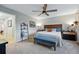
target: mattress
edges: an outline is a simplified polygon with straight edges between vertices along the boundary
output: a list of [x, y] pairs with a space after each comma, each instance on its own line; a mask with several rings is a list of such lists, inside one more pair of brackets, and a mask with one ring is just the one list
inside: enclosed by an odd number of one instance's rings
[[62, 39], [61, 32], [52, 32], [40, 31], [42, 32], [38, 32], [35, 34], [35, 38], [40, 38], [38, 39], [46, 40], [52, 42], [56, 42], [56, 45], [60, 47], [62, 47], [62, 42], [63, 44]]

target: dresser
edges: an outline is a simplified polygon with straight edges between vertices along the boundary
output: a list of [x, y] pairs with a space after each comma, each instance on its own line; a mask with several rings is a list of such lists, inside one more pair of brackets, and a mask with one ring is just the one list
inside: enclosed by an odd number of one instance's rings
[[77, 35], [76, 32], [75, 32], [63, 31], [63, 36], [62, 34], [63, 39], [67, 40], [76, 41], [77, 40], [77, 36], [76, 38]]

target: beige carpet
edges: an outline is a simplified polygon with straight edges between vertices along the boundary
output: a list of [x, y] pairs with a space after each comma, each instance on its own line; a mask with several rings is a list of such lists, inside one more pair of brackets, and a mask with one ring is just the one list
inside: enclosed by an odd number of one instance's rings
[[56, 51], [54, 51], [53, 48], [51, 49], [48, 48], [37, 44], [35, 44], [31, 42], [25, 41], [19, 42], [15, 44], [8, 44], [7, 47], [7, 51], [6, 49], [7, 54], [75, 54], [79, 53], [79, 46], [75, 41], [71, 41], [63, 40], [64, 45], [63, 46], [62, 48], [59, 47], [58, 46]]

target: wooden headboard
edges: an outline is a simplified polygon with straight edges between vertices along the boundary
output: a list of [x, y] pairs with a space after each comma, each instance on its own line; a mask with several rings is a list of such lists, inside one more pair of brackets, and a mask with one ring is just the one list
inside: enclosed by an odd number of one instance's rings
[[56, 28], [61, 28], [61, 32], [62, 30], [62, 24], [53, 24], [51, 25], [44, 25], [44, 29], [48, 29], [51, 28], [49, 29]]
[[44, 25], [44, 28], [62, 28], [62, 24], [53, 24], [51, 25]]

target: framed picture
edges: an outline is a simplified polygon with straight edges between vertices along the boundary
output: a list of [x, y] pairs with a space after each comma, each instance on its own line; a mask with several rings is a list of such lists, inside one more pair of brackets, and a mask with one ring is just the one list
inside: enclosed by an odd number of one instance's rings
[[29, 26], [33, 28], [37, 26], [36, 25], [34, 21], [30, 21], [29, 24]]
[[12, 27], [12, 20], [8, 20], [8, 27]]

